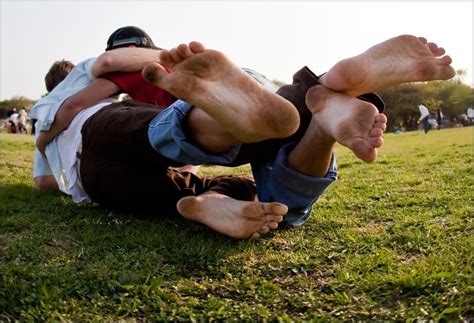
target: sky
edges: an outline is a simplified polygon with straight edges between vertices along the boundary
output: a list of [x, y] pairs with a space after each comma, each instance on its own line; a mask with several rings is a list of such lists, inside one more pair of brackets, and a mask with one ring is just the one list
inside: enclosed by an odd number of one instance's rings
[[472, 33], [473, 9], [472, 1], [456, 2], [214, 2], [45, 2], [18, 0], [14, 2], [5, 1], [1, 2], [1, 85], [0, 100], [10, 99], [14, 96], [24, 96], [36, 100], [46, 93], [44, 77], [54, 61], [64, 59], [77, 63], [86, 58], [98, 56], [104, 51], [107, 39], [114, 30], [123, 26], [132, 25], [140, 27], [148, 32], [158, 47], [169, 48], [195, 40], [203, 42], [207, 47], [222, 51], [238, 65], [255, 69], [270, 78], [289, 83], [294, 72], [306, 65], [318, 74], [325, 72], [339, 60], [359, 54], [374, 45], [397, 35], [408, 34], [425, 37], [443, 47], [452, 58], [454, 68], [468, 70], [463, 82], [473, 85], [473, 37]]

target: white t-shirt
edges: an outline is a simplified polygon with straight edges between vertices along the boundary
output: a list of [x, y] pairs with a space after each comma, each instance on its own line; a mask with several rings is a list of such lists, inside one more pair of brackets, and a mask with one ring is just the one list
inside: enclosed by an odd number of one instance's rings
[[18, 113], [14, 113], [9, 117], [10, 118], [8, 119], [16, 125], [18, 124], [19, 116], [19, 114]]
[[428, 116], [429, 116], [429, 111], [427, 107], [423, 105], [419, 105], [419, 110], [421, 115], [419, 120], [421, 120]]
[[26, 125], [27, 117], [27, 113], [25, 109], [21, 109], [19, 113], [19, 122], [24, 125]]
[[62, 165], [60, 178], [62, 182], [60, 186], [62, 191], [69, 195], [71, 195], [75, 203], [90, 202], [91, 200], [83, 188], [80, 178], [79, 173], [77, 156], [77, 152], [82, 140], [81, 130], [83, 125], [88, 118], [104, 107], [110, 104], [110, 102], [103, 102], [90, 108], [84, 110], [75, 116], [69, 127], [56, 138], [58, 150]]

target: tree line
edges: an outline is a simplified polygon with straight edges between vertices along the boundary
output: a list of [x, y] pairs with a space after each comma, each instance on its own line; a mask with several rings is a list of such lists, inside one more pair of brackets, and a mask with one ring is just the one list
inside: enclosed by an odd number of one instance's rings
[[465, 73], [461, 69], [455, 78], [447, 81], [422, 82], [406, 84], [398, 86], [379, 92], [386, 105], [385, 113], [388, 119], [387, 130], [392, 131], [396, 128], [404, 128], [407, 130], [416, 130], [418, 127], [418, 121], [420, 114], [418, 107], [421, 103], [429, 109], [431, 117], [436, 117], [437, 110], [441, 108], [444, 117], [455, 123], [466, 111], [470, 107], [474, 107], [474, 88], [461, 82], [461, 78]]
[[22, 96], [15, 96], [8, 100], [6, 100], [0, 101], [0, 119], [6, 119], [7, 117], [7, 112], [13, 108], [16, 108], [17, 111], [21, 111], [19, 110], [24, 107], [27, 111], [36, 103], [36, 100], [32, 100], [26, 97]]

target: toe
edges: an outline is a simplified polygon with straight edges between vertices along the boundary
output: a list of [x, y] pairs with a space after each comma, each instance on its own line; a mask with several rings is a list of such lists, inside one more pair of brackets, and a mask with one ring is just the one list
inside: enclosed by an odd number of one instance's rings
[[260, 234], [256, 232], [252, 234], [249, 239], [251, 240], [255, 240], [259, 238], [260, 238]]
[[184, 44], [180, 44], [177, 49], [178, 52], [180, 56], [184, 59], [185, 59], [193, 55], [193, 52], [191, 50], [188, 45]]
[[445, 54], [445, 52], [444, 48], [440, 47], [435, 43], [429, 42], [427, 45], [431, 52], [435, 57], [437, 57], [441, 56]]
[[159, 86], [163, 80], [166, 75], [166, 71], [162, 65], [157, 63], [149, 63], [142, 71], [142, 75], [144, 79], [151, 83]]
[[381, 137], [373, 137], [369, 139], [370, 144], [374, 147], [377, 148], [381, 147], [383, 143], [383, 138]]
[[353, 151], [358, 158], [364, 161], [369, 163], [375, 160], [376, 158], [376, 152], [374, 148], [375, 147], [377, 147], [372, 144], [372, 139], [378, 139], [378, 137], [376, 138], [370, 138], [369, 140], [363, 139], [356, 139], [349, 148]]
[[266, 224], [265, 225], [261, 227], [258, 231], [258, 232], [260, 235], [264, 235], [268, 233], [270, 231], [270, 227]]
[[199, 42], [193, 41], [189, 43], [189, 47], [192, 52], [194, 53], [198, 53], [202, 52], [206, 50], [205, 46], [201, 43]]
[[441, 66], [439, 70], [439, 78], [443, 80], [446, 80], [451, 78], [455, 76], [456, 74], [456, 73], [452, 66], [448, 65], [446, 66]]
[[375, 122], [380, 123], [386, 123], [388, 121], [386, 116], [383, 114], [378, 114], [375, 118]]
[[279, 226], [278, 222], [269, 222], [268, 225], [269, 228], [273, 230], [278, 228], [278, 224]]
[[378, 128], [372, 128], [369, 133], [369, 136], [372, 137], [381, 137], [383, 134], [383, 130]]
[[175, 64], [172, 58], [171, 57], [170, 52], [167, 50], [163, 50], [159, 55], [160, 63], [169, 68], [172, 68], [174, 65]]
[[171, 58], [174, 63], [175, 64], [176, 64], [182, 61], [182, 58], [178, 52], [178, 49], [176, 48], [172, 48], [169, 53]]
[[434, 51], [433, 54], [435, 57], [439, 57], [445, 54], [446, 52], [444, 48], [441, 47], [437, 49], [435, 53]]
[[382, 130], [382, 132], [385, 132], [387, 127], [387, 124], [385, 123], [376, 123], [374, 126], [374, 128], [377, 128]]
[[270, 222], [282, 222], [283, 220], [283, 216], [281, 215], [269, 214], [265, 216], [265, 221]]
[[436, 43], [429, 42], [427, 45], [431, 52], [433, 53], [437, 51], [438, 49], [438, 47]]
[[273, 202], [265, 205], [265, 210], [264, 210], [267, 214], [282, 215], [286, 214], [288, 211], [288, 207], [284, 204], [276, 202]]
[[452, 59], [449, 55], [445, 55], [445, 56], [436, 59], [436, 63], [439, 65], [446, 66], [451, 64], [452, 63]]
[[383, 133], [386, 129], [387, 125], [386, 123], [375, 123], [373, 126], [373, 128], [376, 128], [382, 130]]
[[424, 44], [427, 44], [427, 39], [424, 37], [418, 37], [420, 41]]

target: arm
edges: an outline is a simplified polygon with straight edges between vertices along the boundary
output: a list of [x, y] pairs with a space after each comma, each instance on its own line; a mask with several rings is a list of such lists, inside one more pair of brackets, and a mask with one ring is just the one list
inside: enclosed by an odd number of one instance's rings
[[37, 140], [36, 144], [41, 153], [44, 154], [46, 146], [52, 139], [69, 126], [74, 117], [81, 111], [98, 103], [102, 100], [114, 95], [119, 89], [115, 83], [104, 79], [96, 79], [83, 90], [70, 97], [63, 103], [56, 116], [54, 122], [49, 131], [41, 132]]
[[38, 149], [36, 149], [34, 154], [33, 171], [33, 180], [35, 188], [40, 191], [51, 190], [59, 190], [59, 187], [53, 175], [47, 159], [40, 153]]
[[160, 62], [159, 55], [161, 50], [146, 48], [126, 47], [124, 48], [120, 48], [105, 52], [98, 57], [92, 66], [91, 71], [92, 75], [95, 77], [111, 72], [132, 72], [140, 70], [149, 63], [154, 62]]

